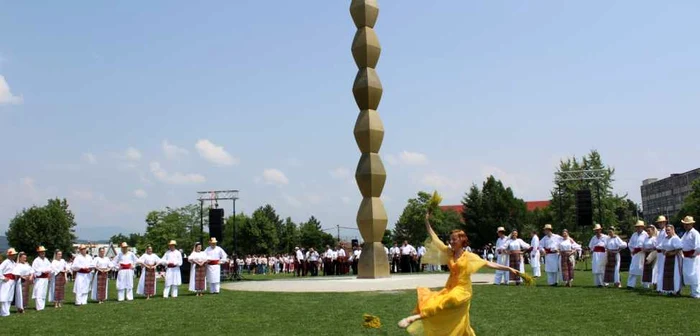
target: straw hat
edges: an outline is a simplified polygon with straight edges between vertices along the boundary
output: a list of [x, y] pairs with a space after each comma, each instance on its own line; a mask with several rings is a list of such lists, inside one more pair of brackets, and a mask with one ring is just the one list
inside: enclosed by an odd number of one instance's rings
[[128, 248], [129, 246], [127, 242], [122, 242], [120, 245], [121, 248]]
[[656, 223], [663, 222], [667, 222], [667, 220], [665, 216], [662, 215], [658, 217], [656, 221]]
[[169, 246], [173, 245], [177, 245], [176, 241], [174, 240], [170, 240], [168, 244]]
[[595, 224], [593, 228], [593, 231], [600, 230], [602, 230], [602, 228], [600, 224]]
[[217, 243], [217, 241], [216, 237], [211, 237], [209, 243]]
[[88, 247], [84, 244], [80, 244], [79, 246], [79, 250], [84, 250]]
[[543, 230], [551, 230], [549, 231], [553, 230], [552, 225], [550, 224], [545, 224]]
[[684, 224], [694, 224], [695, 222], [693, 217], [691, 216], [686, 216], [680, 221]]
[[47, 251], [45, 247], [43, 246], [39, 246], [36, 251], [37, 252], [45, 252]]
[[644, 221], [640, 220], [638, 220], [635, 225], [635, 227], [644, 227], [646, 226]]
[[498, 227], [497, 230], [497, 232], [504, 232], [506, 231], [504, 227]]
[[616, 228], [613, 226], [611, 226], [607, 229], [610, 231], [616, 232]]
[[8, 256], [12, 255], [16, 255], [17, 253], [17, 251], [13, 248], [9, 248], [6, 253]]

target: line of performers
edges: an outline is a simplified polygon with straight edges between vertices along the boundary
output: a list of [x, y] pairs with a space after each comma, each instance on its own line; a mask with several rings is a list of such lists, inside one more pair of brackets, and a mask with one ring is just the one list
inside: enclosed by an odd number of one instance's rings
[[320, 253], [313, 248], [303, 249], [295, 246], [294, 259], [294, 275], [300, 277], [309, 275], [314, 276], [318, 276], [320, 270], [324, 276], [339, 275], [347, 275], [351, 269], [354, 275], [358, 275], [358, 264], [361, 253], [361, 249], [359, 245], [354, 245], [351, 253], [347, 253], [343, 245], [338, 245], [334, 250], [327, 244], [325, 252]]
[[[627, 242], [618, 237], [616, 228], [610, 226], [605, 235], [600, 224], [596, 224], [593, 229], [594, 234], [589, 243], [591, 254], [594, 285], [598, 287], [622, 287], [620, 273], [620, 251], [628, 248], [632, 256], [626, 287], [630, 289], [635, 288], [640, 281], [643, 288], [653, 289], [660, 293], [679, 296], [683, 285], [689, 285], [691, 298], [700, 298], [700, 233], [694, 228], [695, 220], [691, 215], [680, 220], [685, 232], [681, 238], [676, 234], [674, 225], [670, 224], [665, 216], [659, 216], [655, 225], [647, 225], [641, 220], [635, 224], [635, 231]], [[575, 254], [583, 248], [571, 238], [565, 229], [561, 235], [553, 234], [552, 225], [548, 224], [543, 227], [544, 236], [540, 241], [535, 232], [530, 245], [518, 238], [517, 230], [506, 236], [504, 227], [497, 228], [499, 237], [496, 243], [497, 263], [524, 271], [523, 253], [530, 253], [530, 261], [535, 278], [540, 276], [540, 255], [544, 256], [544, 268], [549, 286], [557, 286], [560, 281], [570, 288], [574, 277]], [[497, 271], [494, 282], [498, 285], [514, 281], [519, 284], [520, 278], [512, 274], [508, 279], [506, 273]]]
[[[29, 292], [34, 300], [37, 312], [43, 310], [47, 299], [57, 308], [62, 307], [65, 297], [65, 286], [67, 282], [67, 274], [72, 271], [75, 275], [73, 290], [76, 306], [88, 304], [88, 298], [101, 304], [108, 299], [109, 271], [117, 270], [116, 286], [118, 301], [133, 301], [134, 270], [137, 265], [143, 268], [135, 291], [149, 299], [155, 295], [157, 290], [156, 267], [161, 264], [166, 267], [163, 298], [178, 297], [178, 288], [182, 283], [180, 268], [183, 263], [183, 256], [176, 248], [177, 242], [171, 239], [168, 251], [161, 257], [154, 254], [151, 245], [147, 247], [145, 253], [137, 258], [126, 242], [120, 244], [121, 250], [113, 260], [105, 257], [105, 248], [100, 248], [98, 256], [94, 258], [87, 253], [87, 246], [81, 244], [70, 268], [63, 258], [61, 251], [56, 251], [51, 262], [46, 256], [46, 249], [42, 246], [37, 249], [38, 256], [30, 266], [27, 261], [27, 254], [11, 248], [7, 251], [7, 259], [0, 264], [0, 316], [9, 316], [13, 301], [18, 313], [23, 313], [29, 300]], [[217, 239], [212, 237], [209, 241], [209, 247], [202, 251], [202, 243], [196, 243], [191, 254], [187, 258], [191, 265], [189, 290], [202, 297], [208, 284], [211, 293], [218, 294], [220, 290], [220, 264], [227, 262], [227, 255], [222, 248], [217, 246]]]

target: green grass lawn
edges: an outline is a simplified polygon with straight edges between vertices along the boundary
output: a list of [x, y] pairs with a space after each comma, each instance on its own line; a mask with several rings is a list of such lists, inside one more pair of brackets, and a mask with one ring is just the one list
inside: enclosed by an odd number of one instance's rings
[[[21, 315], [13, 313], [10, 317], [0, 318], [0, 329], [3, 335], [53, 335], [62, 334], [85, 335], [151, 333], [185, 335], [189, 334], [282, 335], [363, 335], [362, 314], [369, 313], [380, 317], [385, 335], [406, 335], [395, 324], [409, 314], [415, 304], [415, 291], [403, 291], [354, 293], [265, 293], [223, 291], [220, 295], [193, 296], [182, 287], [180, 297], [174, 300], [157, 297], [147, 301], [140, 297], [132, 302], [116, 302], [116, 292], [111, 281], [110, 297], [111, 301], [101, 305], [91, 302], [87, 306], [77, 307], [67, 303], [61, 310], [50, 306], [40, 313], [31, 309]], [[694, 318], [700, 310], [700, 299], [662, 297], [642, 290], [606, 289], [593, 288], [591, 272], [577, 271], [574, 288], [552, 287], [546, 286], [545, 279], [539, 278], [538, 287], [475, 285], [471, 311], [471, 323], [478, 335], [695, 335], [700, 328], [700, 319]], [[248, 281], [290, 277], [286, 275], [265, 276], [261, 275], [246, 276]], [[70, 292], [67, 301], [73, 303], [73, 297]]]

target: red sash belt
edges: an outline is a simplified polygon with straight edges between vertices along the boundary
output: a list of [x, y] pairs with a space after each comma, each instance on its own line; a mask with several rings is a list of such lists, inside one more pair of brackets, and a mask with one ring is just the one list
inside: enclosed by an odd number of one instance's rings
[[10, 280], [14, 280], [16, 279], [14, 274], [11, 274], [7, 273], [9, 274], [4, 274], [4, 276], [5, 278]]
[[42, 273], [38, 276], [36, 277], [39, 278], [49, 278], [49, 273], [47, 272], [43, 273]]
[[554, 254], [557, 252], [555, 251], [554, 251], [548, 248], [545, 248], [546, 255], [547, 254]]
[[219, 265], [219, 260], [212, 260], [208, 261], [208, 264], [211, 265]]
[[604, 247], [600, 246], [596, 246], [593, 248], [593, 252], [602, 252], [604, 253], [606, 251]]
[[640, 248], [634, 248], [633, 250], [633, 254], [635, 254], [640, 252], [643, 250]]
[[90, 273], [90, 269], [88, 268], [82, 268], [78, 270], [78, 273], [84, 273], [82, 274]]
[[132, 266], [131, 264], [120, 264], [120, 269], [123, 270], [130, 270]]
[[683, 251], [683, 256], [687, 258], [694, 258], [695, 256], [695, 250], [691, 250], [689, 251]]
[[174, 268], [178, 266], [172, 263], [170, 263], [168, 264], [167, 265], [168, 268]]
[[655, 251], [658, 253], [664, 253], [664, 250], [658, 249]]

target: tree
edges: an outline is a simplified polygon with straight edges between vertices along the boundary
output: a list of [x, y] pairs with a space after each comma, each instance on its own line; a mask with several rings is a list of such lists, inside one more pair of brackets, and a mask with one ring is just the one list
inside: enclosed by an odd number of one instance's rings
[[270, 219], [269, 212], [265, 210], [265, 207], [260, 207], [254, 211], [249, 219], [241, 227], [241, 231], [239, 236], [241, 245], [241, 251], [252, 254], [271, 254], [275, 252], [279, 243], [279, 238], [276, 229], [276, 223]]
[[11, 220], [6, 234], [9, 244], [19, 251], [24, 251], [33, 256], [37, 247], [42, 245], [47, 249], [49, 254], [58, 249], [72, 254], [72, 244], [76, 237], [74, 229], [77, 226], [74, 215], [70, 209], [66, 199], [49, 199], [46, 206], [41, 207], [33, 206], [28, 209], [24, 209]]
[[308, 221], [300, 224], [299, 228], [301, 245], [306, 248], [313, 248], [322, 252], [326, 245], [332, 246], [336, 246], [336, 239], [330, 234], [323, 231], [320, 222], [313, 216], [311, 216]]
[[700, 179], [696, 179], [692, 184], [690, 193], [685, 197], [683, 205], [677, 214], [672, 219], [672, 223], [675, 225], [679, 225], [680, 221], [686, 216], [693, 216], [697, 217], [700, 216]]
[[299, 246], [300, 238], [300, 233], [298, 228], [296, 224], [292, 221], [291, 217], [287, 217], [282, 227], [282, 231], [280, 237], [280, 248], [279, 252], [284, 253], [291, 253], [295, 247]]
[[[423, 191], [417, 192], [417, 197], [409, 199], [401, 215], [395, 225], [392, 236], [395, 242], [400, 243], [405, 240], [414, 246], [422, 245], [427, 238], [427, 232], [425, 228], [425, 216], [428, 204], [431, 194]], [[450, 230], [454, 229], [459, 227], [459, 215], [453, 215], [448, 212], [443, 212], [440, 208], [431, 209], [432, 213], [431, 224], [435, 232], [442, 239], [446, 238]]]
[[505, 188], [500, 180], [495, 179], [493, 176], [489, 176], [484, 183], [481, 190], [474, 184], [462, 200], [463, 208], [464, 227], [469, 239], [474, 247], [481, 247], [492, 241], [496, 235], [497, 227], [503, 226], [507, 231], [514, 230], [523, 231], [528, 218], [527, 209], [523, 200], [515, 197], [511, 188]]
[[262, 209], [269, 222], [273, 224], [276, 234], [276, 238], [277, 244], [272, 247], [271, 253], [276, 253], [285, 249], [280, 245], [284, 238], [285, 233], [284, 226], [284, 221], [280, 219], [274, 208], [270, 204], [266, 204]]
[[[222, 229], [223, 235], [222, 242], [220, 245], [223, 249], [232, 255], [236, 253], [236, 251], [234, 248], [234, 216], [229, 216], [226, 220]], [[237, 252], [245, 255], [245, 251], [241, 249], [242, 240], [241, 231], [242, 227], [246, 224], [249, 219], [249, 217], [243, 213], [237, 213], [235, 219], [236, 233], [237, 239], [237, 243], [238, 247]]]
[[620, 206], [626, 206], [625, 196], [614, 195], [612, 186], [615, 169], [605, 165], [598, 151], [594, 150], [580, 160], [574, 157], [561, 160], [557, 172], [588, 170], [604, 170], [601, 180], [585, 180], [561, 182], [558, 189], [556, 185], [551, 192], [554, 222], [550, 224], [558, 231], [565, 228], [573, 232], [584, 230], [576, 226], [576, 212], [575, 195], [576, 191], [587, 189], [591, 191], [594, 222], [606, 226], [620, 226], [620, 217], [616, 211]]
[[166, 209], [161, 211], [152, 211], [147, 214], [145, 221], [147, 225], [145, 234], [142, 238], [137, 240], [133, 246], [137, 247], [138, 251], [144, 251], [147, 245], [151, 245], [155, 254], [161, 254], [167, 251], [169, 240], [176, 240], [178, 244], [183, 250], [187, 250], [194, 245], [194, 242], [199, 240], [200, 231], [199, 227], [200, 219], [200, 209], [198, 204], [192, 204], [179, 208], [174, 208], [166, 207]]
[[382, 241], [383, 244], [388, 247], [392, 246], [393, 242], [393, 235], [391, 230], [386, 229], [383, 236]]

